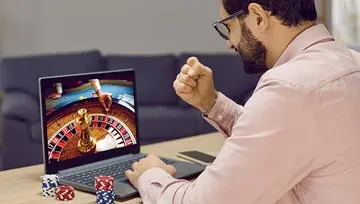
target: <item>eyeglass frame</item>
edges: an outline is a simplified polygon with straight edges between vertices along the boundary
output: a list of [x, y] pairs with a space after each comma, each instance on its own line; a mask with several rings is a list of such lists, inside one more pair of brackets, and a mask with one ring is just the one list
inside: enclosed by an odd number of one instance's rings
[[212, 24], [214, 28], [218, 33], [220, 36], [226, 40], [230, 40], [229, 36], [225, 36], [219, 29], [218, 26], [219, 24], [223, 24], [229, 32], [230, 35], [230, 28], [223, 22], [225, 22], [234, 18], [237, 17], [245, 12], [245, 10], [239, 10], [239, 11], [219, 21], [217, 21]]

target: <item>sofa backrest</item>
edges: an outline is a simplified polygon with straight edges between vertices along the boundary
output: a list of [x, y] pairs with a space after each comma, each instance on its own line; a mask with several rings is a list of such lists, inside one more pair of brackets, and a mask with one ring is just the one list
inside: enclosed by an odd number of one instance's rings
[[70, 53], [65, 54], [45, 55], [39, 56], [17, 57], [6, 58], [1, 61], [0, 70], [0, 87], [3, 92], [7, 92], [17, 90], [28, 93], [37, 98], [38, 96], [38, 78], [44, 76], [50, 76], [97, 71], [101, 70], [103, 66], [101, 54], [99, 51], [90, 51], [86, 52]]
[[[260, 74], [252, 75], [246, 74], [243, 68], [243, 63], [241, 58], [239, 55], [227, 54], [208, 54], [188, 53], [184, 53], [179, 56], [179, 66], [178, 64], [179, 71], [186, 62], [189, 57], [194, 56], [198, 58], [201, 63], [208, 67], [212, 69], [214, 78], [215, 88], [239, 104], [243, 104], [245, 99], [255, 88], [261, 75]], [[180, 102], [180, 104], [184, 105], [184, 102]]]
[[[38, 78], [44, 76], [49, 76], [69, 74], [91, 72], [100, 71], [104, 69], [101, 54], [99, 51], [90, 51], [84, 52], [38, 56], [16, 57], [6, 58], [1, 61], [0, 68], [0, 86], [1, 90], [4, 94], [4, 100], [1, 107], [1, 111], [2, 117], [27, 123], [30, 125], [29, 135], [29, 139], [41, 141], [40, 118], [39, 92], [38, 85]], [[11, 130], [7, 129], [3, 129], [3, 135], [12, 136]]]
[[135, 70], [137, 93], [137, 100], [139, 105], [176, 105], [178, 100], [172, 85], [174, 80], [176, 76], [176, 71], [177, 63], [175, 55], [138, 56], [110, 55], [106, 57], [107, 70], [117, 70], [133, 68]]

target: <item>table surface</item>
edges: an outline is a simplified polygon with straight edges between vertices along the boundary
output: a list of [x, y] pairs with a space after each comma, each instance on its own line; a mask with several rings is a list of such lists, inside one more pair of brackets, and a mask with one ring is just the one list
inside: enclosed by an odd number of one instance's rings
[[[44, 174], [44, 170], [43, 165], [36, 165], [17, 169], [0, 172], [0, 203], [13, 204], [39, 204], [60, 203], [63, 201], [58, 201], [53, 198], [43, 197], [41, 194], [41, 185], [40, 176]], [[179, 159], [176, 157], [176, 153], [181, 151], [196, 150], [209, 153], [215, 155], [219, 152], [224, 142], [224, 138], [218, 133], [212, 133], [188, 138], [148, 145], [141, 147], [141, 152], [146, 153], [153, 153], [160, 156]], [[75, 194], [75, 199], [66, 203], [77, 203], [86, 204], [95, 203], [96, 196], [93, 194], [76, 191]], [[141, 202], [140, 198], [132, 198], [134, 199], [123, 201], [116, 201], [115, 203], [137, 204]]]

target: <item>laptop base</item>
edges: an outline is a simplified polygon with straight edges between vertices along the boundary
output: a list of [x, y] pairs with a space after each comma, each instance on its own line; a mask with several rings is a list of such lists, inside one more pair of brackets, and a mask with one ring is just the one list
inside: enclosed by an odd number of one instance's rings
[[[74, 187], [74, 188], [78, 190], [95, 194], [96, 192], [93, 184], [86, 184], [67, 178], [71, 178], [71, 176], [81, 173], [76, 169], [78, 168], [97, 171], [95, 170], [103, 167], [105, 165], [110, 165], [113, 163], [121, 163], [133, 159], [128, 157], [120, 157], [119, 160], [114, 160], [110, 162], [107, 162], [103, 164], [99, 164], [93, 165], [93, 168], [85, 167], [77, 167], [73, 172], [70, 168], [64, 173], [59, 173], [58, 175], [60, 179], [60, 184], [65, 185], [70, 185]], [[197, 177], [206, 167], [201, 165], [181, 161], [172, 159], [161, 158], [161, 159], [173, 162], [170, 164], [175, 167], [177, 172], [175, 177], [179, 179], [189, 179]], [[128, 199], [132, 197], [135, 197], [139, 195], [137, 189], [133, 187], [126, 177], [120, 178], [114, 178], [114, 188], [116, 196], [116, 199]], [[143, 154], [133, 154], [132, 157], [135, 158], [141, 158], [147, 155]], [[103, 175], [108, 176], [105, 172], [103, 173], [99, 173], [97, 176]]]

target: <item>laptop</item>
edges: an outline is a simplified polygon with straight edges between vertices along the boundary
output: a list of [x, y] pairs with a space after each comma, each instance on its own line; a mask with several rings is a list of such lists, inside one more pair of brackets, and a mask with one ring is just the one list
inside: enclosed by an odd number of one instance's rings
[[[123, 172], [131, 168], [132, 163], [147, 156], [140, 152], [140, 140], [136, 94], [136, 83], [134, 69], [125, 70], [109, 71], [47, 77], [41, 77], [39, 81], [44, 162], [46, 174], [57, 174], [61, 185], [72, 185], [76, 190], [95, 193], [94, 182], [96, 175], [114, 176], [114, 189], [118, 200], [138, 195], [137, 191], [130, 183]], [[206, 166], [165, 158], [160, 158], [167, 164], [172, 164], [177, 170], [176, 178], [194, 178], [204, 170]]]

